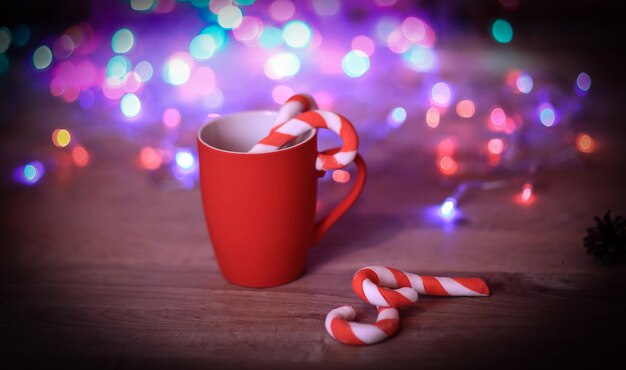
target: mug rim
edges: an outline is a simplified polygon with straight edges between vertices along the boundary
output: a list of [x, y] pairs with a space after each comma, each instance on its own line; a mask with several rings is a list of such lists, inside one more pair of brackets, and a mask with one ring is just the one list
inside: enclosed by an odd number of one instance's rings
[[317, 129], [314, 128], [309, 131], [309, 136], [297, 144], [285, 148], [270, 152], [258, 153], [254, 153], [234, 151], [219, 148], [204, 141], [201, 135], [202, 132], [205, 128], [219, 120], [246, 113], [252, 113], [260, 115], [268, 115], [277, 116], [279, 112], [270, 110], [248, 110], [244, 111], [241, 111], [215, 117], [204, 123], [197, 131], [197, 138], [198, 142], [205, 146], [214, 150], [230, 154], [249, 155], [269, 155], [296, 149], [311, 140], [316, 135]]

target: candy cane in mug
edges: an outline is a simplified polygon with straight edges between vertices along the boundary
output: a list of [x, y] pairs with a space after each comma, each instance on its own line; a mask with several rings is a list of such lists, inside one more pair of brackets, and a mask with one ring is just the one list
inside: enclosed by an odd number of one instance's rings
[[299, 114], [308, 111], [318, 109], [318, 106], [316, 102], [313, 97], [307, 94], [297, 94], [292, 96], [283, 104], [279, 110], [273, 125], [274, 128], [289, 120], [295, 117]]
[[343, 116], [339, 114], [322, 110], [312, 110], [300, 114], [295, 117], [272, 129], [269, 135], [259, 141], [248, 153], [263, 153], [277, 150], [297, 137], [312, 129], [321, 128], [329, 129], [337, 134], [342, 140], [342, 147], [337, 151], [327, 151], [319, 153], [316, 162], [316, 168], [319, 170], [329, 170], [342, 168], [351, 163], [356, 155], [358, 144], [358, 138], [352, 123]]

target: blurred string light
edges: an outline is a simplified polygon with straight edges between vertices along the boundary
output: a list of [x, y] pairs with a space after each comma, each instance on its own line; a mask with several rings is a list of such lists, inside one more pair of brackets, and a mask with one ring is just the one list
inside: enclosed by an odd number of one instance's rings
[[437, 105], [442, 106], [447, 106], [450, 104], [452, 93], [450, 87], [446, 83], [442, 82], [437, 82], [439, 83], [434, 84], [431, 90], [431, 94], [432, 102]]
[[60, 148], [62, 148], [68, 146], [71, 140], [71, 135], [69, 131], [65, 129], [55, 129], [52, 134], [52, 141], [54, 145]]
[[498, 19], [493, 22], [491, 29], [492, 37], [499, 43], [508, 43], [512, 41], [513, 35], [513, 29], [509, 22], [503, 19]]
[[440, 120], [440, 113], [438, 109], [434, 107], [432, 107], [427, 110], [426, 115], [426, 124], [431, 128], [436, 128], [439, 126]]
[[26, 24], [20, 23], [14, 27], [13, 32], [13, 39], [12, 41], [15, 46], [20, 47], [24, 47], [29, 42], [30, 38], [30, 33], [31, 35], [30, 29]]
[[275, 20], [280, 22], [285, 21], [291, 18], [295, 13], [296, 8], [293, 2], [288, 0], [275, 0], [270, 4], [269, 9], [269, 13], [271, 17]]
[[580, 133], [577, 135], [576, 142], [576, 146], [579, 151], [583, 153], [592, 153], [595, 149], [595, 142], [590, 135], [589, 135], [585, 133]]
[[217, 14], [217, 19], [218, 23], [222, 28], [227, 29], [231, 29], [236, 28], [241, 25], [243, 19], [243, 15], [241, 10], [238, 6], [228, 5], [220, 9]]
[[338, 183], [345, 183], [349, 182], [350, 178], [351, 177], [349, 172], [344, 170], [334, 170], [332, 176], [333, 180]]
[[591, 78], [587, 73], [583, 72], [581, 72], [577, 77], [576, 82], [576, 86], [578, 90], [582, 92], [586, 92], [590, 89], [591, 85]]
[[[193, 108], [209, 112], [240, 109], [259, 94], [271, 95], [273, 101], [280, 105], [298, 89], [308, 86], [321, 107], [330, 109], [345, 98], [346, 93], [323, 84], [309, 85], [312, 78], [324, 77], [348, 80], [370, 74], [374, 77], [387, 76], [386, 66], [401, 67], [400, 75], [422, 81], [420, 94], [397, 100], [396, 107], [386, 112], [388, 125], [399, 128], [410, 115], [425, 117], [426, 127], [433, 137], [447, 129], [445, 115], [456, 111], [457, 117], [485, 119], [477, 128], [491, 130], [473, 144], [490, 166], [508, 164], [499, 160], [521, 145], [516, 131], [541, 130], [560, 123], [579, 104], [551, 86], [548, 78], [539, 73], [533, 78], [534, 71], [509, 70], [506, 75], [505, 85], [511, 93], [484, 97], [477, 94], [458, 101], [452, 85], [442, 81], [443, 77], [437, 74], [439, 59], [434, 30], [426, 20], [391, 7], [402, 2], [379, 0], [368, 22], [355, 22], [351, 8], [338, 0], [311, 0], [303, 3], [289, 0], [260, 2], [248, 9], [255, 1], [245, 0], [152, 0], [129, 0], [127, 9], [149, 14], [134, 14], [135, 17], [152, 17], [177, 10], [177, 17], [190, 9], [196, 12], [206, 27], [202, 29], [176, 28], [181, 32], [171, 32], [171, 20], [163, 19], [163, 37], [138, 38], [148, 26], [140, 22], [117, 26], [109, 36], [110, 48], [101, 46], [106, 34], [98, 33], [101, 24], [80, 23], [72, 26], [54, 37], [42, 38], [46, 44], [32, 45], [32, 65], [48, 83], [51, 94], [67, 102], [77, 102], [83, 110], [91, 109], [103, 97], [120, 106], [122, 122], [140, 116], [145, 108], [145, 119], [161, 118], [166, 138], [162, 146], [172, 148], [189, 127], [181, 127], [181, 115]], [[455, 153], [456, 141], [444, 139], [437, 148], [435, 166], [443, 176], [465, 175], [477, 168], [473, 163], [466, 164], [467, 153]], [[259, 76], [261, 71], [252, 66], [262, 65], [265, 78], [261, 84], [251, 84], [245, 93], [232, 95], [226, 87], [219, 85], [216, 77], [224, 75], [224, 81], [231, 78], [225, 70], [234, 71], [244, 79]], [[500, 19], [490, 25], [493, 39], [501, 43], [511, 42], [514, 30], [507, 21]], [[7, 51], [19, 46], [19, 37], [28, 41], [30, 32], [25, 25], [26, 31], [2, 29], [11, 38], [0, 45]], [[170, 171], [178, 173], [182, 170], [171, 151], [153, 147], [161, 165], [173, 162]], [[580, 133], [575, 144], [580, 153], [590, 153], [597, 144], [588, 134]], [[591, 78], [583, 71], [576, 79], [573, 93], [582, 97], [590, 88]], [[5, 53], [0, 53], [0, 72], [6, 73], [9, 61]], [[231, 68], [233, 60], [255, 62], [235, 70]], [[73, 137], [65, 148], [75, 151], [79, 146]], [[422, 106], [415, 107], [424, 95], [431, 100]], [[529, 125], [529, 121], [539, 121], [541, 125]], [[403, 61], [397, 66], [392, 58]], [[466, 91], [467, 86], [460, 86], [459, 91]], [[483, 117], [480, 107], [487, 109]], [[228, 46], [228, 53], [219, 53]], [[455, 110], [446, 109], [454, 103]], [[226, 105], [225, 93], [230, 94]]]
[[539, 118], [540, 122], [546, 127], [550, 127], [557, 123], [557, 116], [556, 111], [554, 107], [551, 103], [543, 103], [538, 106], [537, 111]]
[[313, 8], [316, 13], [321, 16], [331, 16], [337, 14], [341, 8], [341, 4], [339, 0], [313, 0], [312, 3]]
[[14, 173], [15, 180], [21, 183], [28, 185], [32, 185], [38, 182], [43, 176], [45, 172], [44, 165], [39, 161], [31, 161], [25, 165], [17, 168]]
[[214, 24], [203, 29], [200, 34], [208, 35], [212, 38], [215, 45], [215, 51], [219, 50], [224, 47], [227, 40], [226, 34], [223, 28]]
[[127, 28], [123, 28], [115, 32], [111, 40], [111, 47], [114, 52], [120, 54], [126, 53], [132, 50], [135, 42], [133, 33]]
[[282, 32], [285, 43], [289, 46], [296, 48], [301, 48], [307, 46], [311, 40], [312, 32], [309, 26], [305, 23], [301, 21], [294, 20], [287, 23], [285, 25]]
[[293, 76], [299, 72], [300, 68], [300, 59], [295, 55], [291, 53], [282, 53], [269, 58], [266, 62], [264, 68], [265, 73], [268, 78], [275, 80], [281, 79], [287, 77]]
[[78, 145], [73, 148], [71, 153], [74, 164], [79, 167], [83, 167], [87, 165], [88, 164], [90, 159], [88, 151], [82, 146]]
[[395, 128], [399, 127], [404, 124], [405, 120], [406, 122], [407, 114], [406, 109], [402, 107], [396, 107], [391, 110], [391, 111], [388, 116], [387, 121], [390, 126]]
[[151, 147], [145, 146], [141, 148], [139, 155], [139, 162], [141, 166], [145, 169], [150, 170], [155, 170], [161, 167], [163, 160], [162, 155], [159, 149]]
[[191, 63], [188, 57], [184, 53], [180, 53], [169, 58], [166, 62], [164, 68], [164, 79], [167, 83], [178, 86], [186, 83], [191, 75]]
[[5, 27], [1, 27], [0, 30], [0, 53], [5, 53], [8, 49], [10, 45], [12, 40], [12, 36], [10, 31], [9, 29]]
[[343, 57], [342, 63], [342, 68], [345, 74], [350, 77], [357, 78], [362, 76], [369, 70], [370, 66], [370, 61], [368, 56], [363, 52], [359, 50], [352, 50]]
[[524, 94], [528, 94], [532, 91], [534, 83], [534, 82], [531, 76], [525, 73], [521, 73], [517, 78], [515, 82], [516, 87], [518, 91]]
[[192, 171], [195, 166], [195, 158], [191, 152], [187, 149], [181, 149], [176, 152], [175, 157], [175, 163], [181, 170], [186, 171]]
[[216, 45], [215, 41], [211, 35], [205, 34], [199, 34], [193, 38], [189, 46], [189, 51], [192, 57], [197, 60], [205, 60], [210, 58], [214, 53], [216, 49]]
[[157, 5], [155, 4], [160, 1], [156, 0], [130, 0], [130, 5], [133, 10], [138, 11], [150, 11]]
[[168, 128], [175, 128], [179, 126], [181, 120], [181, 116], [179, 111], [177, 109], [173, 108], [169, 108], [164, 111], [163, 116], [164, 117], [162, 117], [164, 125]]
[[135, 94], [129, 93], [123, 96], [120, 102], [120, 108], [124, 116], [129, 118], [133, 118], [137, 116], [141, 111], [141, 102]]
[[48, 68], [52, 62], [53, 57], [51, 49], [47, 45], [43, 45], [38, 47], [33, 54], [33, 64], [36, 69], [41, 70]]
[[140, 81], [145, 83], [151, 79], [153, 74], [153, 68], [151, 64], [147, 61], [143, 60], [145, 61], [138, 62], [134, 69], [135, 72], [139, 78]]
[[456, 107], [456, 111], [460, 118], [470, 118], [474, 115], [475, 111], [475, 106], [472, 100], [462, 100], [457, 103]]

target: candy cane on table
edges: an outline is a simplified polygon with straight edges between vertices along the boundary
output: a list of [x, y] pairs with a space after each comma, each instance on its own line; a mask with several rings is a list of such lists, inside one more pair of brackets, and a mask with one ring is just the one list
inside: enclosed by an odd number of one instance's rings
[[293, 118], [299, 114], [310, 110], [314, 110], [318, 108], [316, 101], [310, 95], [306, 94], [295, 94], [288, 99], [281, 107], [278, 112], [277, 116], [273, 125], [273, 127], [276, 127], [288, 120]]
[[312, 110], [300, 114], [295, 117], [272, 129], [269, 135], [259, 141], [248, 153], [264, 153], [277, 150], [298, 136], [303, 134], [308, 131], [317, 128], [326, 128], [336, 133], [342, 140], [342, 146], [338, 151], [330, 150], [319, 153], [316, 162], [316, 166], [317, 170], [329, 170], [342, 168], [351, 163], [356, 155], [358, 144], [358, 138], [355, 130], [351, 122], [341, 115], [336, 113], [322, 110]]
[[[393, 268], [381, 266], [370, 266], [358, 270], [353, 277], [352, 286], [356, 294], [365, 301], [378, 307], [379, 317], [375, 324], [354, 323], [354, 310], [345, 306], [331, 311], [326, 318], [326, 329], [331, 336], [342, 343], [354, 345], [374, 344], [388, 338], [395, 333], [399, 324], [399, 317], [396, 308], [410, 305], [416, 302], [419, 294], [442, 296], [488, 296], [490, 292], [488, 286], [482, 278], [455, 278], [427, 276], [404, 272]], [[391, 325], [390, 319], [397, 321]], [[395, 314], [391, 310], [395, 310]]]

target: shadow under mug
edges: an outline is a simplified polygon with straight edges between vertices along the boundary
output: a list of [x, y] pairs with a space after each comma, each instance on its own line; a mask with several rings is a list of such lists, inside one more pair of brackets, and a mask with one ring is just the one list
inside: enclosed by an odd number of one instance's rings
[[350, 192], [328, 215], [316, 223], [317, 180], [321, 173], [314, 168], [317, 155], [317, 133], [314, 129], [298, 137], [292, 146], [269, 153], [246, 153], [252, 146], [269, 133], [278, 112], [269, 111], [247, 111], [214, 118], [199, 129], [197, 139], [200, 170], [200, 182], [205, 218], [214, 252], [222, 274], [227, 280], [238, 285], [250, 287], [269, 287], [285, 284], [298, 278], [304, 270], [308, 248], [317, 243], [329, 229], [354, 203], [364, 187], [366, 175], [365, 163], [358, 153], [354, 161], [359, 171]]

